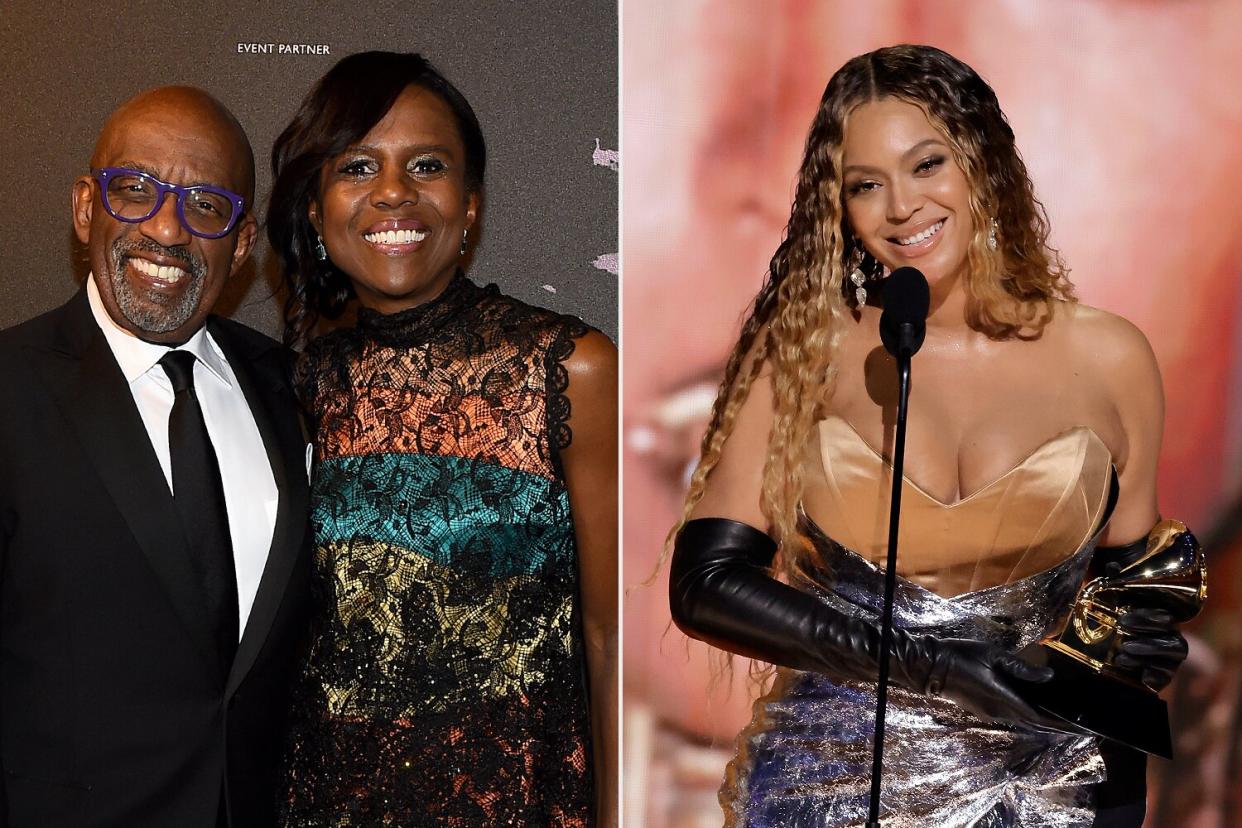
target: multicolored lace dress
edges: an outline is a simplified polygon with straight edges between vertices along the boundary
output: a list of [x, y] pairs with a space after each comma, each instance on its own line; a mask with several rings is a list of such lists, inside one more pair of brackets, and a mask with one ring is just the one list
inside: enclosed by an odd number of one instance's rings
[[566, 360], [587, 328], [579, 320], [529, 306], [459, 276], [435, 301], [394, 315], [362, 311], [357, 327], [315, 340], [305, 357], [302, 388], [316, 424], [312, 522], [315, 536], [314, 625], [310, 657], [296, 691], [283, 821], [284, 826], [586, 826], [592, 801], [587, 701], [574, 532], [559, 454], [569, 443]]

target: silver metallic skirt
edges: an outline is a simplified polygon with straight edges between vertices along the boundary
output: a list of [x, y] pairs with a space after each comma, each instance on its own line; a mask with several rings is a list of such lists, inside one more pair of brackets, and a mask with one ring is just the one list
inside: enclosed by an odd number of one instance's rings
[[[1105, 777], [1097, 739], [1033, 731], [980, 720], [949, 700], [929, 698], [890, 686], [887, 711], [881, 819], [885, 828], [1065, 828], [1090, 825], [1094, 817], [1091, 786]], [[756, 702], [753, 722], [743, 731], [720, 794], [727, 825], [736, 828], [843, 828], [864, 825], [867, 816], [875, 709], [876, 684], [790, 670], [780, 670], [770, 691]], [[1078, 590], [1094, 547], [1093, 541], [1053, 568], [1007, 584], [945, 598], [899, 577], [894, 612], [894, 624], [911, 632], [990, 641], [1013, 652], [1049, 634], [1062, 621]], [[810, 534], [830, 572], [816, 591], [821, 600], [853, 616], [879, 617], [884, 573], [852, 551], [813, 530]]]

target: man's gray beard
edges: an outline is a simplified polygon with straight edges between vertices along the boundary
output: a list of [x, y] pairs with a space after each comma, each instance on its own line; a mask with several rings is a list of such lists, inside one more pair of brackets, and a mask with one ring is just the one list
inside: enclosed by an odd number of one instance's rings
[[[184, 325], [198, 309], [205, 284], [206, 267], [202, 260], [175, 249], [167, 248], [149, 241], [134, 241], [118, 238], [112, 245], [110, 278], [113, 297], [119, 312], [137, 329], [151, 333], [167, 333]], [[130, 282], [121, 275], [127, 256], [135, 250], [143, 250], [178, 259], [188, 267], [190, 283], [180, 294], [170, 300], [154, 293], [143, 296], [134, 292]]]

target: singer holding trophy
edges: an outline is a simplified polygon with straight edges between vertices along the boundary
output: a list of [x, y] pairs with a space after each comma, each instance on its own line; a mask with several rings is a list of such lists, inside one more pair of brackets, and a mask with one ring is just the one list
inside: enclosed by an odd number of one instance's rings
[[[850, 60], [829, 80], [806, 143], [789, 224], [728, 363], [681, 522], [675, 529], [670, 583], [673, 619], [686, 634], [775, 667], [741, 736], [720, 793], [727, 826], [1141, 826], [1144, 814], [1145, 753], [1160, 753], [1162, 689], [1187, 653], [1177, 626], [1196, 612], [1204, 597], [1202, 555], [1185, 526], [1161, 519], [1155, 495], [1164, 393], [1145, 337], [1125, 319], [1077, 303], [997, 96], [968, 65], [933, 47], [895, 45]], [[900, 498], [882, 775], [872, 773], [891, 499]], [[913, 279], [925, 290], [916, 320], [899, 316], [901, 330], [920, 341], [896, 346], [887, 315], [919, 305], [902, 293]], [[869, 818], [869, 787], [880, 777], [879, 822]], [[899, 360], [909, 378], [908, 403], [900, 398]]]

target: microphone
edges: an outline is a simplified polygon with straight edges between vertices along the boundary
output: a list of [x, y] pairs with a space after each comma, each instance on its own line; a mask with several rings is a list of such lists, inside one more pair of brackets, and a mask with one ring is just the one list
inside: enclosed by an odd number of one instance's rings
[[930, 298], [928, 283], [922, 272], [912, 267], [902, 267], [892, 272], [884, 283], [883, 294], [884, 307], [879, 324], [880, 336], [885, 349], [896, 358], [911, 358], [922, 346], [926, 331], [926, 318], [929, 312]]
[[888, 547], [886, 562], [871, 782], [867, 828], [881, 828], [879, 817], [887, 696], [890, 668], [900, 506], [912, 356], [922, 347], [926, 331], [926, 319], [930, 305], [929, 287], [925, 276], [914, 267], [903, 267], [894, 271], [884, 283], [883, 294], [884, 306], [879, 325], [881, 339], [886, 350], [896, 359], [899, 389], [892, 464], [892, 488], [890, 502]]

